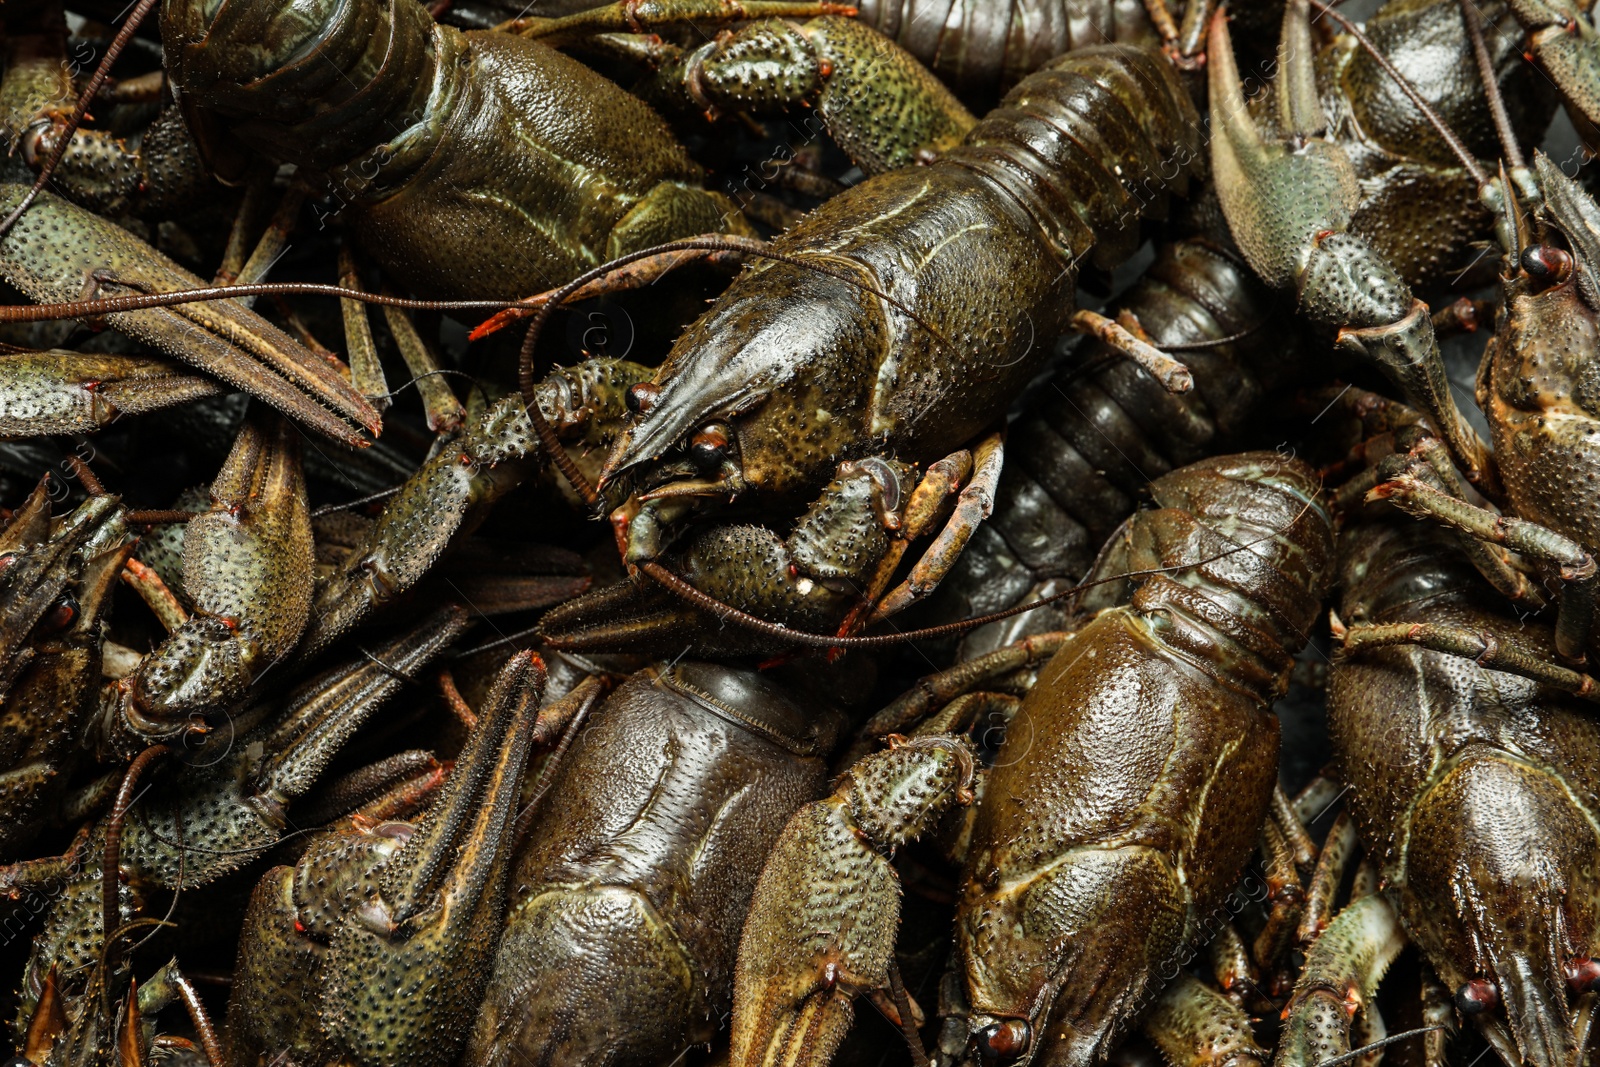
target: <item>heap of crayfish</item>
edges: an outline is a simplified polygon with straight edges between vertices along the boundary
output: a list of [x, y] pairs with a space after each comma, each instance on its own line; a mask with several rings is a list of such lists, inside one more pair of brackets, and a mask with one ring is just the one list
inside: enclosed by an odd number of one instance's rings
[[1586, 1067], [1600, 991], [1600, 648], [1600, 205], [1590, 193], [1600, 74], [1592, 12], [1567, 0], [1384, 0], [1361, 23], [1316, 1], [1103, 1], [640, 0], [503, 11], [494, 0], [142, 0], [121, 13], [96, 0], [8, 0], [0, 80], [0, 938], [16, 1064], [418, 1065], [823, 1067], [906, 1055], [916, 1067], [1080, 1067], [1161, 1057], [1173, 1067], [1469, 1066], [1491, 1052], [1511, 1067]]

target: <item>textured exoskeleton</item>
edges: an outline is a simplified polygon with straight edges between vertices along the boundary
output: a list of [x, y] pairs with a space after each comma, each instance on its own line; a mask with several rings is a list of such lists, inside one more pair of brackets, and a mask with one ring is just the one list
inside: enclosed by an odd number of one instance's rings
[[[1046, 595], [1087, 572], [1100, 545], [1135, 508], [1149, 480], [1214, 452], [1254, 431], [1261, 404], [1272, 392], [1304, 372], [1304, 340], [1227, 242], [1193, 237], [1161, 244], [1143, 276], [1104, 313], [1110, 319], [1132, 314], [1144, 334], [1156, 345], [1203, 345], [1181, 353], [1195, 383], [1192, 391], [1175, 394], [1098, 339], [1087, 338], [1008, 430], [1008, 460], [999, 480], [993, 515], [978, 529], [935, 600], [939, 622], [1007, 609], [1031, 594]], [[990, 651], [1026, 635], [1060, 628], [1066, 607], [1053, 605], [973, 632], [963, 643], [964, 656]]]
[[[102, 215], [117, 217], [131, 214], [149, 218], [171, 217], [192, 206], [208, 183], [195, 146], [176, 107], [168, 105], [136, 138], [122, 138], [107, 130], [77, 130], [53, 175], [56, 191]], [[81, 89], [73, 82], [85, 52], [68, 48], [67, 25], [60, 0], [9, 4], [5, 12], [4, 66], [0, 79], [0, 136], [8, 154], [36, 168], [54, 150], [57, 133], [65, 127]]]
[[826, 754], [839, 730], [837, 715], [754, 672], [690, 661], [636, 674], [592, 713], [577, 748], [557, 771], [516, 863], [510, 907], [485, 1002], [463, 1060], [467, 1064], [665, 1064], [716, 1033], [731, 1002], [735, 948], [761, 863], [791, 813], [824, 791]]
[[[1345, 35], [1337, 35], [1316, 57], [1316, 83], [1330, 138], [1338, 143], [1359, 184], [1360, 195], [1349, 222], [1349, 232], [1361, 238], [1411, 287], [1455, 280], [1482, 251], [1471, 246], [1491, 235], [1492, 215], [1481, 205], [1476, 180], [1372, 52]], [[1458, 3], [1453, 0], [1390, 0], [1363, 24], [1363, 32], [1375, 50], [1403, 76], [1471, 154], [1492, 160], [1501, 150]], [[1513, 127], [1531, 141], [1548, 125], [1555, 104], [1546, 82], [1521, 59], [1509, 10], [1499, 3], [1479, 6], [1499, 92]], [[1255, 110], [1265, 124], [1273, 121], [1266, 106]], [[1266, 104], [1265, 93], [1253, 102]]]
[[[1457, 1000], [1508, 1065], [1571, 1067], [1583, 1062], [1596, 999], [1590, 962], [1600, 951], [1600, 841], [1595, 800], [1600, 766], [1600, 726], [1591, 707], [1554, 687], [1559, 677], [1533, 678], [1542, 663], [1559, 675], [1550, 626], [1516, 617], [1440, 532], [1422, 524], [1364, 522], [1344, 532], [1341, 543], [1345, 645], [1330, 674], [1329, 721], [1338, 774], [1350, 785], [1348, 803], [1401, 921]], [[1328, 1053], [1321, 1045], [1304, 1050], [1292, 1067], [1309, 1067]], [[1417, 644], [1455, 637], [1455, 653]], [[1370, 952], [1371, 937], [1354, 942]]]
[[1589, 483], [1600, 468], [1600, 449], [1591, 439], [1600, 427], [1600, 391], [1596, 391], [1593, 351], [1600, 328], [1600, 207], [1541, 153], [1535, 163], [1545, 201], [1538, 220], [1542, 232], [1518, 231], [1525, 243], [1505, 265], [1506, 313], [1485, 351], [1478, 378], [1478, 400], [1488, 422], [1507, 496], [1519, 517], [1539, 522], [1593, 550], [1600, 549], [1600, 509]]
[[[955, 964], [961, 994], [940, 1043], [945, 1055], [1002, 1064], [1086, 1065], [1097, 1061], [1211, 925], [1258, 839], [1276, 778], [1278, 729], [1269, 704], [1285, 691], [1292, 657], [1318, 613], [1333, 563], [1332, 531], [1315, 474], [1302, 463], [1271, 453], [1248, 453], [1191, 464], [1152, 483], [1157, 509], [1138, 513], [1109, 541], [1093, 574], [1110, 577], [1151, 568], [1178, 568], [1100, 587], [1106, 608], [1075, 633], [1054, 635], [1055, 652], [1010, 720], [971, 826], [957, 911]], [[746, 928], [735, 1003], [735, 1065], [826, 1062], [841, 1031], [822, 1022], [875, 977], [869, 966], [892, 940], [894, 913], [878, 884], [871, 912], [865, 900], [775, 876], [769, 889], [765, 874]], [[789, 825], [814, 869], [851, 877], [897, 837], [867, 830], [861, 838], [801, 825], [807, 809]], [[893, 826], [920, 826], [962, 788], [956, 777], [894, 792]], [[948, 672], [966, 689], [1023, 664], [1006, 649]], [[852, 916], [851, 939], [801, 936], [831, 926], [815, 917], [797, 925], [791, 915], [809, 907]], [[897, 728], [915, 701], [890, 708], [867, 726], [873, 735]], [[837, 794], [858, 822], [879, 818], [859, 789], [854, 797]], [[866, 759], [915, 761], [922, 737]], [[871, 937], [852, 929], [856, 914], [872, 914]], [[958, 693], [936, 684], [914, 691], [947, 699]]]
[[843, 775], [833, 795], [803, 807], [790, 820], [765, 862], [740, 942], [736, 977], [731, 1059], [734, 1065], [773, 1063], [826, 1064], [850, 1027], [856, 996], [889, 988], [895, 933], [898, 926], [900, 887], [887, 852], [928, 832], [951, 806], [972, 801], [974, 759], [969, 745], [959, 737], [931, 733], [910, 740], [894, 739], [889, 750], [861, 758]]
[[115, 930], [105, 951], [88, 965], [85, 994], [69, 1005], [55, 997], [53, 974], [50, 993], [19, 1044], [16, 1063], [46, 1067], [102, 1067], [143, 1067], [179, 1050], [197, 1051], [194, 1042], [161, 1033], [157, 1014], [179, 1002], [188, 1010], [208, 1054], [206, 1062], [219, 1062], [221, 1049], [203, 1011], [193, 984], [179, 967], [175, 958], [138, 981], [128, 958], [136, 940], [158, 921], [149, 919], [127, 924]]
[[1511, 0], [1510, 7], [1526, 32], [1526, 53], [1558, 87], [1567, 111], [1587, 141], [1593, 145], [1600, 134], [1600, 40], [1597, 35], [1593, 5], [1582, 0]]
[[1229, 999], [1205, 983], [1185, 972], [1174, 978], [1143, 1018], [1141, 1029], [1162, 1054], [1166, 1062], [1177, 1067], [1265, 1067], [1271, 1057], [1256, 1042], [1249, 1017]]
[[[378, 413], [323, 356], [315, 353], [236, 301], [223, 300], [109, 313], [107, 324], [263, 401], [318, 433], [356, 446], [367, 443], [361, 429], [376, 435], [380, 422]], [[197, 289], [206, 284], [124, 229], [46, 191], [0, 240], [0, 276], [38, 303], [60, 303], [95, 296]], [[10, 213], [28, 191], [23, 185], [0, 184], [0, 212]], [[180, 378], [173, 386], [180, 396], [195, 391]]]
[[331, 194], [346, 205], [367, 251], [400, 281], [430, 295], [513, 298], [551, 288], [608, 258], [677, 237], [716, 231], [742, 222], [730, 200], [699, 187], [700, 170], [649, 107], [587, 68], [546, 46], [508, 34], [466, 33], [434, 22], [421, 2], [367, 4], [341, 18], [338, 5], [324, 4], [310, 12], [273, 3], [211, 5], [179, 2], [164, 4], [162, 25], [168, 70], [206, 146], [222, 129], [269, 156], [326, 175]]
[[[412, 589], [448, 549], [483, 521], [493, 503], [541, 469], [546, 460], [519, 393], [492, 403], [453, 434], [443, 437], [433, 455], [403, 484], [377, 520], [331, 574], [319, 584], [303, 645], [308, 650], [320, 649], [368, 617], [371, 612]], [[559, 437], [578, 446], [577, 464], [592, 469], [619, 428], [627, 389], [650, 375], [649, 368], [625, 360], [595, 359], [573, 367], [555, 369], [536, 389], [536, 403]]]
[[[772, 244], [782, 261], [757, 259], [679, 340], [654, 378], [629, 393], [638, 415], [608, 457], [599, 485], [629, 564], [655, 561], [687, 518], [724, 511], [734, 499], [757, 501], [766, 512], [803, 505], [840, 472], [840, 460], [931, 464], [961, 448], [995, 423], [1049, 353], [1045, 339], [1068, 331], [1078, 262], [1092, 253], [1096, 263], [1114, 264], [1138, 246], [1140, 217], [1160, 213], [1202, 165], [1195, 114], [1169, 63], [1153, 51], [1106, 45], [1068, 54], [1023, 82], [956, 147], [928, 166], [881, 174], [828, 201]], [[729, 554], [734, 569], [745, 572], [747, 602], [782, 603], [785, 583], [821, 584], [829, 574], [796, 566], [754, 541]], [[849, 561], [859, 532], [846, 523], [825, 559]], [[617, 610], [614, 593], [593, 603], [602, 619]], [[956, 512], [969, 531], [987, 507]]]
[[[1096, 0], [1092, 4], [1057, 0], [1008, 0], [1002, 3], [965, 0], [939, 5], [935, 11], [920, 0], [861, 0], [858, 17], [890, 37], [922, 61], [963, 96], [981, 102], [991, 100], [1049, 61], [1076, 48], [1113, 42], [1144, 46], [1156, 43], [1161, 36], [1150, 20], [1147, 6], [1134, 0]], [[1199, 33], [1190, 32], [1182, 48], [1192, 54], [1202, 43]]]
[[[1315, 327], [1335, 332], [1339, 346], [1382, 367], [1436, 426], [1469, 479], [1492, 489], [1495, 472], [1484, 445], [1453, 403], [1428, 306], [1414, 296], [1379, 241], [1368, 241], [1353, 224], [1364, 192], [1352, 154], [1369, 161], [1393, 131], [1369, 131], [1373, 139], [1355, 138], [1347, 147], [1335, 134], [1316, 85], [1309, 0], [1290, 0], [1284, 14], [1273, 97], [1278, 111], [1276, 127], [1268, 129], [1247, 108], [1225, 16], [1212, 19], [1207, 56], [1213, 136], [1210, 145], [1217, 194], [1239, 249], [1267, 284], [1296, 292], [1300, 311]], [[1405, 235], [1408, 225], [1404, 216], [1373, 234], [1386, 240]], [[1395, 125], [1412, 131], [1421, 123], [1411, 120]], [[1414, 147], [1428, 142], [1400, 133]], [[1359, 119], [1361, 107], [1354, 107], [1346, 121]], [[1383, 96], [1370, 101], [1382, 108]]]
[[976, 121], [952, 93], [920, 64], [873, 29], [853, 19], [828, 14], [800, 24], [778, 19], [761, 20], [724, 34], [661, 63], [653, 80], [639, 89], [651, 102], [665, 102], [675, 108], [758, 115], [810, 110], [836, 143], [869, 175], [931, 159], [959, 143]]
[[[294, 802], [308, 793], [347, 740], [466, 627], [466, 612], [456, 607], [436, 613], [412, 631], [375, 647], [370, 655], [315, 676], [291, 693], [281, 713], [271, 705], [254, 708], [197, 747], [192, 763], [155, 784], [117, 821], [120, 919], [136, 919], [144, 903], [163, 891], [196, 890], [258, 858], [293, 830], [288, 813]], [[26, 1027], [52, 973], [59, 998], [76, 997], [85, 968], [102, 952], [102, 863], [112, 817], [102, 818], [88, 837], [86, 862], [76, 863], [52, 904], [26, 970], [20, 1027]]]
[[[750, 232], [731, 199], [701, 187], [702, 172], [656, 113], [634, 96], [540, 41], [508, 33], [468, 32], [436, 23], [419, 2], [371, 3], [349, 11], [334, 2], [299, 8], [267, 3], [210, 5], [189, 0], [168, 0], [161, 22], [168, 69], [190, 120], [214, 160], [223, 157], [221, 130], [255, 150], [319, 176], [350, 217], [367, 250], [395, 277], [429, 295], [508, 299], [553, 288], [603, 261], [679, 237], [720, 231]], [[814, 15], [838, 9], [828, 3], [667, 3], [621, 5], [538, 28], [550, 38], [657, 26], [676, 19]], [[878, 37], [875, 51], [900, 49]], [[923, 75], [928, 91], [945, 91]]]
[[113, 589], [134, 544], [117, 498], [95, 494], [53, 526], [46, 488], [42, 483], [0, 534], [0, 659], [0, 756], [0, 863], [19, 859], [18, 850], [36, 835], [65, 789], [84, 745], [99, 693], [105, 623]]
[[300, 437], [292, 425], [278, 417], [256, 417], [247, 422], [211, 488], [209, 510], [189, 521], [184, 540], [184, 586], [194, 610], [131, 675], [107, 686], [103, 702], [103, 744], [131, 755], [146, 744], [183, 734], [207, 715], [222, 712], [241, 701], [254, 677], [295, 649], [311, 608], [312, 537], [306, 491], [300, 463]]
[[217, 382], [185, 372], [167, 360], [146, 357], [116, 356], [53, 350], [0, 355], [0, 439], [67, 433], [92, 433], [109, 425], [123, 414], [139, 414], [222, 392]]
[[[875, 457], [841, 462], [834, 478], [784, 539], [764, 525], [719, 523], [695, 529], [668, 558], [673, 568], [701, 592], [767, 619], [810, 632], [847, 631], [872, 608], [885, 615], [926, 594], [989, 508], [1003, 458], [998, 436], [990, 436], [971, 453], [964, 449], [931, 465], [921, 480], [911, 465]], [[541, 631], [554, 646], [572, 649], [625, 649], [666, 655], [680, 653], [730, 655], [786, 649], [784, 638], [706, 625], [706, 614], [656, 585], [624, 582], [553, 609], [540, 622]], [[878, 602], [912, 541], [930, 532], [953, 495], [953, 519], [913, 568], [909, 580]], [[966, 487], [955, 490], [973, 472]]]
[[306, 1064], [441, 1065], [453, 1063], [468, 1033], [488, 976], [503, 915], [509, 871], [507, 852], [523, 771], [532, 746], [551, 724], [536, 709], [544, 687], [544, 665], [530, 653], [518, 653], [504, 666], [445, 787], [419, 822], [354, 820], [316, 839], [294, 867], [275, 867], [257, 884], [246, 919], [228, 1017], [229, 1063], [241, 1067], [289, 1061]]
[[1594, 607], [1600, 530], [1593, 485], [1600, 459], [1594, 440], [1600, 403], [1594, 394], [1592, 344], [1600, 323], [1600, 291], [1596, 271], [1600, 255], [1600, 207], [1541, 152], [1534, 165], [1543, 205], [1531, 221], [1512, 195], [1505, 196], [1501, 230], [1507, 249], [1502, 276], [1507, 302], [1478, 371], [1477, 394], [1496, 446], [1495, 460], [1509, 515], [1469, 503], [1448, 466], [1429, 460], [1426, 439], [1410, 443], [1406, 459], [1380, 461], [1371, 494], [1389, 500], [1412, 515], [1452, 527], [1476, 543], [1465, 546], [1481, 573], [1510, 598], [1536, 610], [1552, 598], [1560, 601], [1554, 640], [1564, 662], [1582, 665], [1594, 643]]
[[[1145, 46], [1157, 43], [1162, 35], [1152, 24], [1148, 7], [1137, 0], [1004, 0], [942, 0], [933, 6], [918, 0], [863, 0], [855, 5], [859, 20], [881, 32], [927, 66], [962, 97], [976, 106], [987, 106], [1031, 72], [1068, 51], [1092, 45], [1119, 43]], [[1203, 45], [1204, 13], [1210, 5], [1190, 5], [1201, 8], [1192, 18], [1186, 8], [1181, 53], [1190, 56]], [[592, 6], [591, 0], [553, 0], [535, 5], [543, 15], [569, 15]], [[520, 5], [493, 4], [512, 14], [526, 13]]]
[[1349, 1051], [1354, 1024], [1359, 1022], [1370, 1031], [1378, 1018], [1377, 986], [1407, 943], [1391, 905], [1381, 894], [1364, 893], [1343, 909], [1310, 945], [1293, 993], [1284, 1010], [1285, 1024], [1274, 1061], [1275, 1067], [1309, 1067]]

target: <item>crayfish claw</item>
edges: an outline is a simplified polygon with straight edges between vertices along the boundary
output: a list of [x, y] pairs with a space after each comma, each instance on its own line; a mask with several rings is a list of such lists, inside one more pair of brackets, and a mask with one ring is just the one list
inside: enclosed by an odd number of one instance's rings
[[[109, 325], [246, 392], [320, 434], [359, 448], [370, 442], [355, 426], [376, 436], [382, 422], [377, 412], [328, 362], [234, 300], [216, 300], [108, 313]], [[84, 281], [100, 272], [109, 272], [134, 291], [155, 293], [204, 288], [205, 283], [117, 225], [49, 193], [43, 193], [0, 244], [0, 274], [31, 298], [42, 303], [66, 304], [79, 300]], [[27, 187], [7, 184], [0, 188], [0, 213], [17, 206]]]
[[[376, 877], [375, 892], [355, 906], [353, 917], [340, 925], [332, 939], [321, 1017], [330, 1036], [363, 1064], [450, 1064], [469, 1033], [494, 957], [495, 931], [501, 923], [509, 866], [505, 854], [545, 683], [544, 664], [526, 651], [513, 656], [502, 671], [454, 772], [422, 823]], [[453, 1035], [454, 1041], [439, 1041], [440, 1034]]]
[[974, 759], [966, 742], [948, 734], [915, 739], [863, 758], [846, 775], [834, 795], [801, 808], [789, 821], [763, 869], [745, 925], [736, 968], [731, 1067], [825, 1067], [850, 1026], [855, 996], [887, 987], [898, 920], [900, 887], [886, 853], [928, 830], [971, 784]]
[[[1312, 133], [1317, 120], [1295, 105], [1296, 144], [1265, 140], [1250, 114], [1234, 57], [1225, 9], [1219, 9], [1212, 19], [1208, 49], [1215, 188], [1234, 237], [1249, 264], [1275, 288], [1295, 287], [1322, 235], [1346, 230], [1360, 198], [1355, 171], [1340, 146]], [[1301, 78], [1292, 72], [1312, 64], [1313, 52], [1294, 48], [1300, 24], [1309, 17], [1304, 3], [1286, 8], [1281, 48], [1287, 84], [1296, 85]]]
[[[300, 464], [299, 433], [286, 419], [258, 414], [247, 421], [211, 488], [211, 507], [188, 523], [184, 543], [184, 588], [194, 608], [186, 621], [143, 661], [132, 680], [129, 712], [121, 723], [147, 735], [145, 742], [189, 730], [193, 716], [217, 712], [242, 698], [254, 677], [295, 648], [310, 612], [313, 544], [306, 488]], [[119, 703], [124, 699], [120, 691], [110, 698]]]
[[28, 351], [0, 355], [0, 438], [97, 432], [125, 414], [139, 414], [222, 393], [222, 387], [210, 379], [187, 373], [167, 360], [143, 356], [127, 356], [54, 350], [34, 352]]

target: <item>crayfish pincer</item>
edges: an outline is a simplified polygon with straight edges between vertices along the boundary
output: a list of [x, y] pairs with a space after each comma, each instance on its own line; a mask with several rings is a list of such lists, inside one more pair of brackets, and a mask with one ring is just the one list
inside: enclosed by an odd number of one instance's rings
[[348, 1064], [366, 1067], [440, 1067], [452, 1063], [466, 1035], [486, 979], [504, 906], [509, 866], [506, 861], [523, 770], [535, 742], [564, 701], [535, 712], [545, 684], [545, 669], [538, 657], [523, 651], [504, 666], [446, 785], [419, 823], [354, 819], [314, 841], [296, 866], [270, 869], [257, 886], [246, 916], [228, 1019], [231, 1064]]
[[[1049, 355], [1048, 339], [1070, 331], [1079, 262], [1112, 266], [1138, 247], [1141, 217], [1159, 215], [1202, 166], [1197, 116], [1171, 65], [1156, 52], [1106, 45], [1070, 53], [1025, 80], [957, 146], [926, 167], [885, 172], [830, 200], [775, 242], [677, 342], [653, 381], [637, 384], [628, 393], [637, 418], [611, 451], [598, 486], [629, 564], [651, 563], [662, 556], [687, 520], [723, 511], [736, 500], [794, 508], [823, 492], [898, 531], [908, 485], [895, 465], [938, 465], [994, 425]], [[734, 564], [749, 573], [745, 611], [773, 604], [785, 626], [815, 626], [816, 598], [839, 599], [835, 571], [810, 565], [802, 554], [857, 568], [868, 542], [857, 521], [834, 523], [830, 538], [805, 548], [753, 536]], [[962, 544], [988, 508], [956, 506], [950, 542]], [[558, 643], [583, 630], [583, 600], [545, 632]], [[951, 551], [905, 596], [889, 596], [902, 605], [931, 590], [955, 557]], [[617, 597], [602, 589], [593, 614], [615, 616]]]
[[[961, 684], [925, 683], [869, 723], [863, 732], [882, 737], [943, 706], [910, 741], [862, 758], [832, 799], [800, 810], [784, 831], [757, 889], [741, 946], [733, 1023], [734, 1067], [826, 1063], [839, 1041], [852, 997], [883, 982], [898, 915], [898, 891], [882, 853], [931, 824], [935, 814], [970, 796], [971, 775], [959, 767], [970, 750], [948, 733], [982, 688], [1053, 652], [1012, 717], [994, 761], [980, 779], [955, 920], [955, 968], [962, 1000], [946, 1018], [940, 1055], [1004, 1065], [1079, 1067], [1095, 1062], [1224, 918], [1224, 902], [1258, 840], [1276, 778], [1279, 727], [1269, 705], [1286, 691], [1291, 661], [1320, 610], [1334, 556], [1332, 527], [1314, 471], [1272, 452], [1205, 460], [1162, 477], [1150, 486], [1157, 508], [1136, 513], [1103, 549], [1094, 577], [1130, 577], [1106, 586], [1112, 603], [1076, 632], [1039, 635], [946, 673]], [[886, 775], [894, 781], [887, 790], [862, 788]]]
[[262, 414], [246, 424], [212, 486], [210, 508], [189, 523], [184, 543], [184, 584], [195, 609], [128, 677], [106, 686], [101, 705], [105, 746], [135, 752], [151, 741], [175, 737], [197, 727], [197, 720], [226, 709], [244, 698], [253, 679], [293, 650], [310, 614], [313, 543], [298, 433], [285, 419]]

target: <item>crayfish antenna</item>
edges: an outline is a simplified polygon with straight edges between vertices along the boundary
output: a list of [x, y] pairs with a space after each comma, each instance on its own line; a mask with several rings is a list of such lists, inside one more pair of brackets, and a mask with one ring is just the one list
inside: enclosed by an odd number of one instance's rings
[[120, 917], [119, 874], [122, 832], [128, 810], [135, 798], [135, 790], [145, 770], [158, 759], [168, 754], [170, 750], [165, 744], [153, 744], [140, 753], [131, 763], [125, 773], [111, 810], [104, 836], [104, 849], [102, 859], [102, 888], [103, 930], [106, 940], [104, 947], [109, 947]]
[[1309, 0], [1309, 5], [1320, 17], [1325, 16], [1336, 22], [1362, 47], [1396, 84], [1433, 127], [1464, 168], [1480, 187], [1489, 181], [1479, 162], [1466, 148], [1457, 135], [1421, 94], [1413, 83], [1379, 50], [1356, 24], [1320, 0]]
[[[1479, 75], [1496, 129], [1504, 160], [1509, 162], [1512, 172], [1526, 171], [1526, 162], [1515, 134], [1484, 37], [1481, 15], [1472, 0], [1460, 0], [1459, 4], [1473, 50]], [[1506, 168], [1502, 164], [1501, 177], [1504, 183]]]
[[17, 206], [0, 222], [0, 238], [5, 235], [44, 189], [61, 161], [88, 112], [89, 108], [107, 79], [111, 68], [144, 20], [160, 0], [140, 0], [110, 44], [86, 87], [80, 95], [64, 128], [55, 139], [53, 150], [28, 191]]

